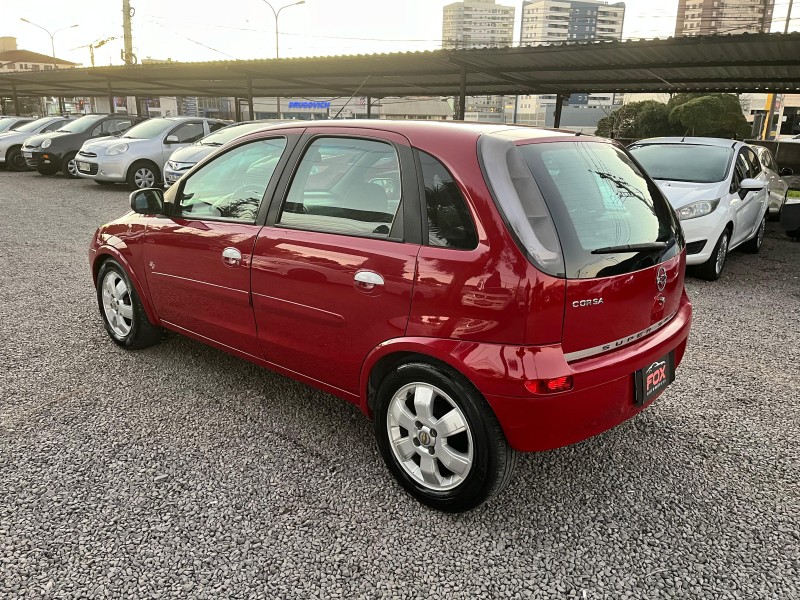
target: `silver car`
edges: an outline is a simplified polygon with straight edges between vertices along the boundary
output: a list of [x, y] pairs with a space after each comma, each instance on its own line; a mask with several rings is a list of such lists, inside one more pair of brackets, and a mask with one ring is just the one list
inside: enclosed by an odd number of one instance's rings
[[131, 128], [121, 137], [87, 141], [83, 144], [76, 158], [78, 173], [80, 177], [91, 179], [100, 184], [111, 184], [119, 182], [126, 182], [132, 190], [157, 186], [161, 182], [164, 165], [174, 150], [189, 145], [210, 133], [227, 125], [224, 121], [213, 119], [190, 117], [151, 118]]
[[763, 168], [764, 173], [768, 180], [769, 205], [768, 206], [769, 216], [775, 220], [779, 220], [785, 203], [788, 192], [788, 184], [781, 178], [793, 175], [793, 170], [789, 168], [780, 168], [777, 164], [771, 152], [768, 148], [756, 145], [750, 145], [755, 152]]
[[51, 117], [41, 118], [23, 125], [13, 130], [0, 133], [0, 166], [4, 165], [14, 171], [25, 171], [30, 170], [21, 151], [23, 143], [27, 138], [37, 134], [54, 131], [74, 119], [62, 117]]
[[0, 117], [0, 132], [10, 131], [15, 129], [27, 123], [31, 122], [36, 119], [29, 117], [2, 116], [4, 117]]

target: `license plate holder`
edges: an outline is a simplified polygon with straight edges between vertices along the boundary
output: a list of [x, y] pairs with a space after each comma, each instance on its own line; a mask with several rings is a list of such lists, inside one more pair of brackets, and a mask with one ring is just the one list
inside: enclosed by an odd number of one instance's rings
[[78, 170], [81, 171], [89, 172], [91, 169], [90, 163], [79, 161], [77, 163]]
[[32, 158], [33, 156], [32, 152], [29, 152], [25, 151], [22, 153], [24, 158]]
[[670, 352], [665, 356], [649, 365], [635, 372], [634, 376], [636, 393], [635, 400], [637, 406], [642, 406], [648, 403], [663, 392], [674, 380], [675, 372], [674, 352]]

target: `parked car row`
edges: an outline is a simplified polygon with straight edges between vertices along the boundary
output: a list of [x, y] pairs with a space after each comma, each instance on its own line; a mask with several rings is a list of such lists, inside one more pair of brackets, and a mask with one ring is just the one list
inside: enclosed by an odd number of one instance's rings
[[127, 183], [131, 188], [138, 189], [160, 184], [164, 181], [164, 167], [173, 152], [200, 140], [211, 133], [226, 127], [230, 123], [217, 119], [186, 117], [147, 118], [116, 114], [90, 114], [78, 118], [64, 117], [47, 117], [23, 123], [9, 123], [9, 130], [0, 133], [0, 161], [13, 171], [33, 169], [44, 175], [52, 175], [59, 171], [69, 178], [81, 177], [93, 180], [100, 184]]
[[787, 200], [788, 184], [781, 178], [792, 174], [791, 169], [779, 169], [768, 149], [734, 140], [684, 137], [680, 138], [657, 138], [641, 140], [629, 146], [630, 152], [648, 172], [675, 209], [687, 241], [687, 263], [699, 277], [711, 281], [721, 277], [729, 251], [740, 246], [745, 252], [756, 253], [761, 249], [768, 216], [779, 219]]

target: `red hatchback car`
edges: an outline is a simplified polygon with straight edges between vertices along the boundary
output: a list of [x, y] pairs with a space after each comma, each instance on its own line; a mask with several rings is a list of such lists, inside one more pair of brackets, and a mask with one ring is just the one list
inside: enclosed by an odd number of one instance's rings
[[193, 168], [165, 193], [152, 188], [131, 194], [132, 212], [98, 229], [91, 244], [90, 261], [101, 315], [111, 339], [129, 349], [158, 343], [165, 327], [350, 400], [374, 419], [377, 443], [389, 469], [405, 489], [426, 505], [454, 513], [474, 507], [508, 485], [517, 451], [540, 451], [571, 444], [607, 430], [637, 414], [670, 384], [686, 348], [692, 309], [684, 288], [685, 246], [678, 220], [656, 186], [626, 151], [611, 141], [550, 130], [457, 123], [369, 121], [354, 123], [332, 121], [274, 125], [235, 140]]

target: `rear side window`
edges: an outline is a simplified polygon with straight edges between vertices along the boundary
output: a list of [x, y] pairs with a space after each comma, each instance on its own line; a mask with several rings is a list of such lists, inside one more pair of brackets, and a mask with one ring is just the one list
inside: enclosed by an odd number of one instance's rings
[[394, 147], [388, 143], [371, 140], [351, 138], [320, 138], [310, 144], [297, 169], [278, 220], [279, 224], [289, 227], [346, 235], [388, 238], [400, 203], [401, 196], [398, 155]]
[[[505, 149], [504, 153], [513, 185], [513, 193], [498, 191], [482, 143], [481, 153], [496, 201], [535, 264], [545, 272], [569, 278], [590, 278], [617, 275], [646, 268], [676, 255], [683, 245], [680, 230], [671, 208], [656, 187], [639, 169], [624, 151], [609, 143], [569, 141], [526, 144]], [[666, 243], [662, 249], [619, 251], [620, 247], [655, 243]], [[560, 262], [548, 253], [561, 257], [562, 272], [552, 271]]]
[[420, 151], [419, 156], [424, 182], [426, 205], [428, 240], [428, 245], [460, 249], [474, 249], [477, 245], [477, 235], [472, 218], [460, 190], [448, 171], [440, 161], [428, 154]]

